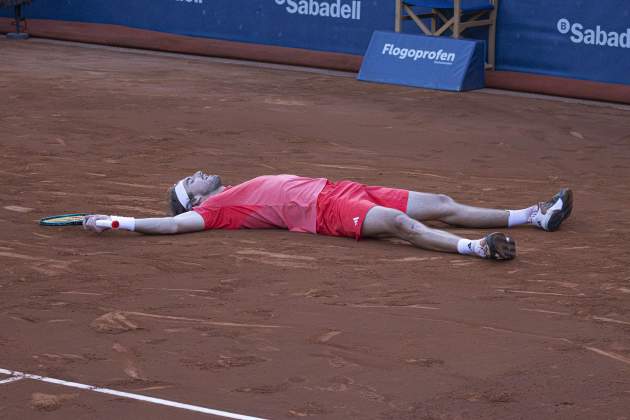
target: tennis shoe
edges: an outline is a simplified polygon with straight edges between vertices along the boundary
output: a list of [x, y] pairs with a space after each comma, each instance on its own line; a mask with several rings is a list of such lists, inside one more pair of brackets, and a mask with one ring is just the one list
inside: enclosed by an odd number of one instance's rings
[[571, 215], [573, 204], [573, 195], [571, 189], [561, 189], [553, 198], [548, 201], [539, 203], [537, 208], [531, 218], [533, 224], [546, 231], [554, 231], [558, 229], [564, 220], [565, 220]]
[[516, 243], [512, 238], [502, 233], [496, 232], [488, 235], [482, 240], [481, 245], [485, 252], [485, 258], [499, 260], [510, 260], [516, 257]]

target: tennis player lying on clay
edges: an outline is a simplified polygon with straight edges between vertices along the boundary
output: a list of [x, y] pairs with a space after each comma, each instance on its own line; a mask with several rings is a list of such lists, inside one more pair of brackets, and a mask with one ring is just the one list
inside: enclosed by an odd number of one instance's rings
[[564, 188], [551, 199], [520, 210], [505, 210], [481, 208], [459, 204], [446, 195], [417, 192], [399, 189], [365, 185], [350, 181], [332, 182], [324, 178], [309, 178], [291, 175], [279, 175], [261, 176], [234, 186], [223, 186], [220, 176], [198, 172], [175, 183], [169, 190], [169, 201], [172, 217], [154, 218], [140, 218], [99, 215], [86, 216], [83, 222], [84, 228], [95, 233], [114, 228], [150, 234], [173, 234], [215, 229], [250, 229], [279, 228], [299, 232], [356, 238], [373, 238], [392, 237], [402, 239], [419, 248], [476, 256], [488, 259], [507, 260], [516, 257], [516, 245], [512, 238], [502, 233], [492, 233], [480, 239], [466, 239], [444, 231], [428, 227], [421, 222], [435, 220], [452, 225], [473, 228], [502, 228], [528, 224], [549, 231], [556, 231], [572, 210], [572, 191]]

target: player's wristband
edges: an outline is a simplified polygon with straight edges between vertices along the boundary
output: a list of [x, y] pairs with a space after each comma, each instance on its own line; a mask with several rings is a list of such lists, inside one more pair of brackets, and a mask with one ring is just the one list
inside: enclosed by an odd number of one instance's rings
[[115, 216], [111, 216], [112, 222], [112, 228], [116, 228], [124, 230], [133, 231], [135, 230], [135, 218], [131, 217]]

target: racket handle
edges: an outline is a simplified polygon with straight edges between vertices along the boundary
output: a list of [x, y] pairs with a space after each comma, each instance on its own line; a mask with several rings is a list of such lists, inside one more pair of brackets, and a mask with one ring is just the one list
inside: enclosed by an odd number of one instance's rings
[[98, 227], [104, 228], [115, 229], [119, 228], [119, 222], [116, 220], [96, 220], [94, 224]]

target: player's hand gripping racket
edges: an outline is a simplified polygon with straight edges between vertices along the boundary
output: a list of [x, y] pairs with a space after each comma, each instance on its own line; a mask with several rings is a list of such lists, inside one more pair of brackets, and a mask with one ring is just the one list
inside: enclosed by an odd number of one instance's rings
[[93, 216], [95, 220], [92, 221], [98, 232], [107, 229], [115, 229], [119, 228], [119, 221], [113, 220], [108, 216], [102, 216], [85, 213], [75, 213], [73, 214], [66, 214], [51, 216], [40, 219], [39, 224], [45, 226], [62, 226], [83, 225], [88, 228], [85, 222], [89, 216]]
[[78, 225], [82, 224], [85, 230], [99, 233], [111, 229], [115, 230], [118, 229], [128, 231], [134, 231], [135, 227], [136, 219], [132, 217], [117, 216], [93, 214], [81, 213], [76, 213], [72, 214], [68, 214], [46, 217], [40, 220], [39, 224], [46, 226], [59, 226]]

